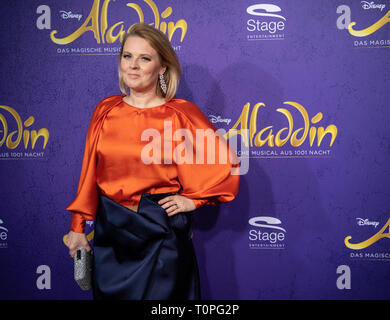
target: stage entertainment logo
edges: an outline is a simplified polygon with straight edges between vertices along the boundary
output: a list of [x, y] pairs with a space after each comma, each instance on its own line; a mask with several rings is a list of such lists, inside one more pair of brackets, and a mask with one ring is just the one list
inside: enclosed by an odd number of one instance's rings
[[[327, 158], [333, 156], [333, 152], [332, 148], [338, 134], [338, 128], [335, 124], [320, 125], [320, 123], [325, 117], [322, 112], [318, 112], [314, 115], [309, 115], [308, 111], [299, 102], [287, 101], [282, 103], [285, 107], [276, 108], [276, 112], [272, 109], [268, 107], [262, 102], [255, 103], [253, 107], [249, 101], [243, 107], [240, 115], [237, 120], [225, 136], [228, 141], [235, 135], [240, 135], [242, 139], [236, 139], [243, 142], [246, 148], [241, 147], [237, 147], [237, 155], [242, 159], [243, 157], [252, 158], [277, 158], [281, 159], [290, 158]], [[270, 123], [263, 122], [263, 114], [265, 119], [271, 119]], [[280, 124], [279, 127], [274, 126], [273, 122]], [[268, 116], [270, 112], [274, 113], [272, 117]], [[283, 127], [283, 122], [287, 125]], [[261, 124], [260, 128], [257, 126]]]
[[248, 41], [259, 40], [283, 40], [285, 37], [286, 20], [287, 21], [286, 17], [281, 14], [282, 9], [278, 6], [274, 4], [255, 4], [250, 6], [246, 10], [247, 14], [252, 17], [247, 20], [246, 27], [247, 32], [246, 35]]
[[[360, 234], [356, 236], [354, 235], [345, 237], [344, 242], [345, 246], [353, 251], [349, 253], [350, 258], [359, 260], [390, 261], [390, 251], [386, 248], [390, 248], [389, 244], [390, 232], [390, 220], [389, 218], [379, 231], [374, 230], [381, 224], [377, 221], [372, 221], [366, 218], [357, 218], [357, 222], [358, 228], [357, 233]], [[365, 230], [361, 230], [363, 226]], [[360, 235], [364, 233], [364, 236]]]
[[8, 229], [1, 225], [4, 223], [2, 219], [0, 219], [0, 249], [4, 248], [8, 248], [8, 242], [7, 244], [8, 234]]
[[49, 132], [45, 127], [38, 130], [30, 130], [35, 121], [35, 117], [29, 116], [23, 123], [22, 119], [16, 110], [9, 106], [0, 105], [0, 160], [5, 160], [40, 159], [44, 158], [44, 149], [46, 148], [49, 138]]
[[280, 226], [282, 222], [278, 219], [273, 217], [264, 216], [252, 217], [248, 222], [251, 227], [249, 231], [249, 249], [285, 249], [286, 229]]
[[[388, 31], [390, 19], [390, 10], [387, 11], [386, 4], [381, 3], [377, 3], [373, 1], [355, 1], [353, 9], [348, 5], [342, 4], [337, 7], [336, 12], [338, 16], [336, 21], [336, 25], [338, 29], [343, 31], [351, 37], [353, 37], [353, 47], [358, 48], [390, 48], [390, 40]], [[352, 16], [352, 10], [354, 14]]]
[[[39, 30], [46, 31], [51, 31], [47, 34], [50, 41], [57, 45], [55, 48], [57, 54], [66, 55], [117, 55], [120, 51], [121, 42], [128, 29], [134, 24], [138, 22], [144, 22], [152, 25], [167, 35], [176, 53], [180, 53], [183, 41], [187, 33], [188, 25], [185, 19], [175, 18], [173, 13], [173, 9], [170, 5], [160, 12], [159, 6], [152, 0], [137, 1], [131, 2], [120, 0], [116, 1], [106, 0], [92, 0], [92, 7], [85, 8], [81, 8], [81, 5], [88, 1], [78, 2], [78, 7], [73, 10], [60, 8], [54, 8], [47, 5], [39, 5], [36, 10], [37, 15], [36, 26]], [[71, 43], [77, 42], [76, 47]]]

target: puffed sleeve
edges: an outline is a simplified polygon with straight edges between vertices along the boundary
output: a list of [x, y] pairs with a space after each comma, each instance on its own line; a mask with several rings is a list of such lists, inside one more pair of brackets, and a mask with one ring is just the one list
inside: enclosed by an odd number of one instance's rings
[[240, 165], [235, 152], [226, 140], [196, 105], [185, 100], [178, 108], [182, 112], [178, 113], [176, 128], [173, 137], [175, 147], [173, 156], [177, 167], [178, 179], [182, 187], [179, 194], [192, 199], [197, 209], [203, 204], [216, 205], [220, 203], [232, 201], [236, 196], [238, 192], [240, 175], [239, 174]]
[[82, 164], [79, 182], [76, 196], [74, 200], [65, 208], [73, 213], [71, 223], [71, 231], [83, 233], [85, 229], [85, 220], [94, 220], [98, 208], [99, 192], [96, 180], [96, 164], [97, 160], [96, 153], [96, 148], [100, 130], [106, 114], [108, 110], [107, 106], [112, 105], [112, 100], [118, 100], [119, 98], [115, 96], [101, 100], [96, 107], [92, 115], [88, 129], [86, 138]]

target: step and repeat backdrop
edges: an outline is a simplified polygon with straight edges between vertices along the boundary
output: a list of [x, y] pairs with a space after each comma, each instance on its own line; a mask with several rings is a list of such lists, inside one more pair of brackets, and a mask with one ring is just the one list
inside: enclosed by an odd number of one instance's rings
[[[194, 216], [194, 240], [199, 264], [203, 299], [390, 299], [390, 89], [390, 3], [386, 0], [364, 1], [348, 0], [244, 1], [186, 0], [56, 0], [30, 1], [2, 1], [0, 5], [0, 67], [0, 299], [92, 299], [92, 291], [82, 291], [73, 280], [73, 262], [62, 239], [69, 231], [71, 215], [65, 208], [75, 198], [88, 123], [96, 104], [105, 97], [119, 93], [117, 67], [121, 37], [132, 24], [141, 21], [152, 25], [167, 35], [180, 60], [183, 75], [177, 96], [197, 104], [215, 127], [230, 133], [229, 139], [238, 139], [237, 150], [242, 168], [239, 194], [231, 203], [201, 207]], [[86, 233], [92, 237], [93, 221], [86, 226]]]

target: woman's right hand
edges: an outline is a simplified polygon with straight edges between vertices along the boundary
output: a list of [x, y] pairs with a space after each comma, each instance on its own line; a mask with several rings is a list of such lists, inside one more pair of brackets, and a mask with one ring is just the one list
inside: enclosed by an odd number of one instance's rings
[[70, 231], [66, 239], [66, 245], [68, 246], [70, 255], [73, 258], [76, 251], [80, 248], [85, 248], [89, 252], [91, 249], [85, 233], [79, 233], [72, 231]]

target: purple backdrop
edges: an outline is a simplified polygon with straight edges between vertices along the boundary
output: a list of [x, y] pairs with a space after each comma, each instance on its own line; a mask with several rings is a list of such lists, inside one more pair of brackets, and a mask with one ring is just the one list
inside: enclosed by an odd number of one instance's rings
[[186, 0], [82, 1], [70, 0], [28, 1], [2, 1], [0, 5], [1, 36], [0, 111], [0, 299], [91, 299], [91, 292], [82, 292], [73, 280], [73, 263], [61, 238], [69, 231], [71, 214], [64, 209], [75, 198], [87, 128], [94, 106], [104, 97], [118, 93], [117, 69], [119, 34], [141, 19], [168, 33], [182, 65], [183, 76], [177, 96], [196, 103], [217, 128], [249, 130], [247, 145], [242, 141], [239, 155], [243, 164], [249, 164], [249, 170], [241, 179], [239, 195], [233, 202], [215, 207], [203, 207], [197, 211], [194, 223], [194, 239], [200, 267], [203, 298], [209, 299], [389, 299], [390, 225], [390, 133], [388, 108], [390, 77], [390, 5], [388, 1], [317, 0], [275, 1], [195, 1]]

